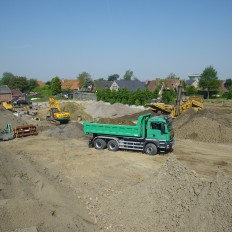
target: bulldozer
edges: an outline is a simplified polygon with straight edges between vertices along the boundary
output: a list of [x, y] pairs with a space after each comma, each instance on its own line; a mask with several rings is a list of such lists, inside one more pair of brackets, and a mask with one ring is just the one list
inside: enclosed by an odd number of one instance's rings
[[5, 109], [10, 110], [12, 111], [13, 109], [13, 104], [10, 102], [8, 102], [4, 101], [3, 103], [2, 101], [2, 105]]
[[[166, 104], [160, 101], [162, 98], [163, 85], [162, 84], [161, 90], [158, 95], [157, 102], [152, 102], [146, 105], [151, 108], [151, 110], [157, 113], [159, 112], [163, 114], [169, 115], [173, 118], [175, 118], [181, 114], [185, 111], [191, 108], [197, 111], [201, 109], [203, 109], [203, 98], [199, 96], [197, 96], [183, 97], [183, 81], [179, 80], [175, 86], [176, 98], [175, 104], [173, 105]], [[161, 97], [160, 95], [161, 92]]]
[[70, 120], [70, 113], [68, 112], [62, 112], [58, 103], [54, 98], [49, 98], [49, 109], [50, 115], [46, 118], [48, 121], [57, 123], [61, 124], [65, 124], [69, 122]]

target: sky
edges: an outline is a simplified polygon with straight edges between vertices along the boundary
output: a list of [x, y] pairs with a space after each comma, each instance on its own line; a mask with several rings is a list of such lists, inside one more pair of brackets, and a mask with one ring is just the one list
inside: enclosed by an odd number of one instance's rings
[[76, 79], [79, 74], [83, 72], [89, 73], [93, 79], [103, 78], [107, 79], [111, 74], [119, 74], [122, 79], [127, 69], [131, 70], [136, 78], [143, 80], [151, 80], [157, 78], [166, 78], [170, 73], [187, 80], [189, 74], [201, 74], [205, 68], [211, 65], [216, 69], [219, 79], [227, 79], [232, 77], [232, 0], [91, 0], [0, 0], [0, 79], [4, 72], [10, 72], [15, 75], [44, 81], [48, 81], [57, 76], [63, 79]]

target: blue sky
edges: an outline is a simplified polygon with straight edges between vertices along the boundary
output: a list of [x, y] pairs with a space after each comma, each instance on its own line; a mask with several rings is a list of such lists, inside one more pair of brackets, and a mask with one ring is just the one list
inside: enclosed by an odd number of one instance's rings
[[0, 0], [0, 78], [4, 72], [10, 72], [15, 75], [47, 81], [56, 76], [63, 78], [75, 79], [81, 72], [88, 72], [94, 80], [101, 77], [106, 78], [112, 74], [119, 74], [122, 79], [126, 70], [131, 69], [135, 76], [141, 80], [151, 80], [158, 77], [163, 78], [172, 73], [185, 79], [191, 74], [201, 73], [205, 67], [211, 65], [217, 70], [219, 79], [232, 78], [232, 0], [117, 0]]

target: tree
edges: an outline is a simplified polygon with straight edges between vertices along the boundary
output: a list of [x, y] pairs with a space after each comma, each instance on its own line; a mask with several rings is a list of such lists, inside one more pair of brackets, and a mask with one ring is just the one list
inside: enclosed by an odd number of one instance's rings
[[231, 87], [230, 85], [229, 90], [227, 94], [227, 99], [232, 99], [232, 85]]
[[213, 90], [217, 90], [220, 86], [220, 81], [218, 79], [217, 75], [217, 71], [211, 66], [207, 67], [206, 67], [202, 73], [199, 80], [199, 87], [200, 87], [207, 90], [207, 94], [209, 99], [209, 92]]
[[197, 88], [193, 87], [195, 86], [189, 85], [191, 86], [186, 86], [185, 90], [186, 90], [187, 95], [192, 95], [197, 94], [198, 91]]
[[8, 85], [9, 88], [12, 89], [18, 89], [23, 92], [25, 92], [29, 91], [29, 83], [26, 77], [17, 76], [13, 76], [15, 77], [10, 78]]
[[34, 89], [38, 86], [37, 80], [35, 79], [30, 79], [28, 80], [29, 88], [30, 91]]
[[90, 74], [86, 72], [82, 72], [77, 78], [79, 81], [79, 88], [82, 89], [92, 89], [93, 85], [93, 81]]
[[134, 75], [133, 76], [133, 71], [129, 70], [127, 70], [124, 75], [123, 80], [130, 80], [128, 81], [132, 80], [132, 79]]
[[10, 80], [15, 77], [14, 76], [12, 73], [8, 72], [4, 72], [2, 76], [1, 83], [3, 85], [9, 85]]
[[50, 87], [51, 87], [52, 94], [54, 95], [58, 94], [62, 92], [61, 89], [61, 82], [60, 78], [56, 76], [57, 77], [52, 78]]
[[174, 73], [170, 73], [167, 77], [166, 79], [175, 79], [176, 78], [176, 74]]
[[225, 84], [224, 82], [224, 86], [227, 90], [228, 89], [232, 86], [232, 79], [226, 79]]
[[120, 76], [118, 74], [114, 74], [109, 76], [108, 77], [108, 81], [113, 81], [118, 80]]

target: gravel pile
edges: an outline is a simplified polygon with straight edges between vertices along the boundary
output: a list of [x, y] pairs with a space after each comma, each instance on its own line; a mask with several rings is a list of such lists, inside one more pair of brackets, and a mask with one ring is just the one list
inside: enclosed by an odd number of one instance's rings
[[49, 137], [53, 137], [64, 140], [65, 139], [73, 138], [74, 139], [79, 139], [84, 137], [83, 126], [83, 125], [77, 122], [70, 122], [69, 124], [65, 125], [61, 125], [57, 126], [54, 128], [50, 128], [50, 129], [43, 132], [44, 135]]
[[208, 109], [204, 109], [200, 111], [196, 112], [189, 110], [184, 113], [175, 119], [174, 122], [175, 134], [176, 138], [192, 139], [198, 141], [213, 143], [232, 143], [232, 109], [224, 109], [210, 108]]
[[211, 183], [207, 183], [197, 174], [193, 171], [187, 168], [174, 158], [170, 157], [157, 173], [152, 176], [141, 183], [124, 190], [113, 195], [102, 203], [104, 211], [99, 208], [99, 214], [105, 219], [101, 223], [101, 227], [105, 229], [109, 228], [113, 231], [169, 231], [182, 232], [197, 231], [202, 232], [209, 231], [213, 232], [222, 231], [231, 231], [232, 225], [232, 218], [231, 214], [232, 208], [232, 180], [226, 177], [223, 173], [219, 172]]

